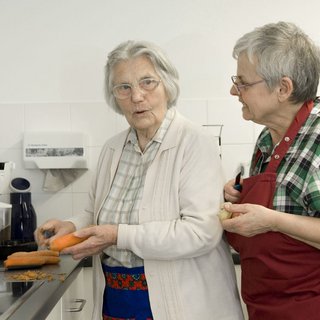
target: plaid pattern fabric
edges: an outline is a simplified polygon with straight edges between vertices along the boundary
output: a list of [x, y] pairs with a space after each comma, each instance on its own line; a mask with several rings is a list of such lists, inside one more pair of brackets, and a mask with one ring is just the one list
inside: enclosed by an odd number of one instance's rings
[[[299, 131], [293, 143], [289, 149], [285, 157], [281, 162], [277, 172], [276, 190], [273, 201], [274, 208], [279, 211], [306, 216], [320, 217], [320, 121], [320, 100], [317, 99], [311, 112], [308, 118]], [[250, 170], [250, 175], [255, 175], [264, 171], [269, 161], [274, 149], [268, 128], [264, 128], [259, 137], [256, 144], [252, 161], [252, 166]], [[261, 151], [261, 155], [257, 161], [255, 155]]]
[[[99, 224], [139, 224], [138, 212], [142, 196], [145, 178], [148, 168], [154, 159], [160, 147], [162, 141], [169, 127], [174, 115], [174, 111], [170, 108], [166, 114], [165, 118], [160, 127], [151, 141], [147, 145], [143, 153], [141, 151], [138, 142], [135, 129], [131, 129], [122, 153], [116, 174], [109, 193], [105, 201], [103, 208], [99, 217]], [[143, 260], [130, 251], [117, 249], [115, 245], [104, 250], [108, 257], [105, 263], [110, 266], [138, 267], [143, 265]]]

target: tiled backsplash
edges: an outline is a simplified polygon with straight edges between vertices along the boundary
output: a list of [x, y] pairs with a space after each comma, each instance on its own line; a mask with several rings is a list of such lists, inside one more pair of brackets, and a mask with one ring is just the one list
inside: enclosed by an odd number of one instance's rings
[[[0, 127], [0, 161], [13, 161], [16, 166], [12, 177], [25, 177], [31, 182], [32, 202], [37, 214], [38, 225], [50, 218], [64, 219], [83, 210], [87, 200], [87, 195], [100, 151], [103, 144], [108, 138], [127, 127], [127, 123], [125, 119], [117, 114], [102, 102], [42, 103], [8, 104], [0, 104], [0, 111], [2, 115], [3, 122]], [[79, 131], [87, 133], [89, 137], [88, 151], [89, 155], [89, 170], [73, 183], [57, 193], [43, 192], [42, 187], [45, 173], [40, 170], [25, 170], [22, 161], [22, 144], [23, 134], [28, 131]], [[177, 108], [185, 116], [202, 125], [213, 124], [223, 125], [221, 139], [221, 147], [223, 168], [227, 179], [232, 178], [239, 163], [249, 161], [254, 142], [261, 128], [252, 123], [242, 120], [241, 113], [241, 106], [234, 97], [229, 99], [203, 100], [180, 100]], [[6, 193], [0, 196], [0, 201], [9, 202], [9, 188]]]

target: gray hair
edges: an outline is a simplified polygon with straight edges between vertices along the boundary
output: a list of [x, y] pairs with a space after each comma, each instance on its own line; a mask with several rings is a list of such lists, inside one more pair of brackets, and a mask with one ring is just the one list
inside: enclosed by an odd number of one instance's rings
[[114, 75], [113, 72], [114, 68], [117, 63], [141, 56], [146, 56], [153, 65], [157, 73], [161, 79], [168, 97], [168, 109], [176, 104], [180, 91], [178, 82], [179, 76], [176, 69], [169, 60], [164, 52], [157, 46], [149, 42], [143, 41], [135, 41], [129, 40], [118, 45], [114, 50], [109, 53], [107, 63], [105, 67], [105, 98], [110, 107], [120, 114], [122, 113], [112, 92], [112, 89], [114, 85], [113, 80]]
[[285, 76], [289, 77], [293, 83], [293, 92], [289, 100], [295, 103], [299, 103], [316, 98], [317, 90], [319, 82], [320, 70], [320, 53], [319, 49], [305, 33], [298, 27], [294, 23], [282, 22], [271, 23], [255, 29], [241, 37], [237, 42], [233, 51], [233, 56], [236, 60], [241, 53], [246, 53], [250, 62], [254, 64], [254, 59], [257, 59], [257, 72], [266, 82], [270, 90], [274, 89], [276, 85], [280, 83], [281, 78]]

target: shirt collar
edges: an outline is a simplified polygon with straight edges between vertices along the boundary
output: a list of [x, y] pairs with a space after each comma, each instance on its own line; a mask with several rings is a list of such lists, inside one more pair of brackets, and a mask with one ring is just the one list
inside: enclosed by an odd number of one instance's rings
[[[264, 128], [261, 133], [258, 139], [257, 143], [257, 147], [260, 151], [262, 156], [263, 162], [267, 162], [270, 161], [270, 158], [276, 146], [273, 146], [271, 135], [268, 129], [269, 128]], [[319, 116], [320, 110], [320, 100], [318, 97], [314, 102], [314, 106], [311, 112], [309, 117], [300, 129], [298, 135], [299, 135], [304, 131], [304, 127], [307, 127], [309, 121], [314, 121], [315, 118]], [[288, 158], [290, 153], [294, 151], [292, 147], [291, 149], [289, 149], [285, 156], [285, 159]]]
[[[162, 142], [169, 127], [174, 117], [174, 108], [171, 108], [167, 110], [165, 117], [161, 125], [156, 132], [154, 136], [149, 143], [153, 142], [154, 141], [159, 143], [163, 143]], [[138, 140], [137, 138], [137, 134], [135, 129], [131, 127], [128, 136], [126, 140], [126, 144], [128, 143], [137, 144]]]

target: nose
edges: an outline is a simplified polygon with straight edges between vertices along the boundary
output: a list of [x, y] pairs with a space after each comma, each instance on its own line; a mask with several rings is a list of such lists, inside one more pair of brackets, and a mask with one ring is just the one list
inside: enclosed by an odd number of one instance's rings
[[230, 89], [230, 94], [234, 96], [239, 96], [240, 95], [238, 91], [233, 84]]
[[131, 90], [131, 98], [133, 102], [134, 100], [134, 102], [143, 100], [144, 96], [144, 93], [138, 88], [140, 87], [132, 87]]

